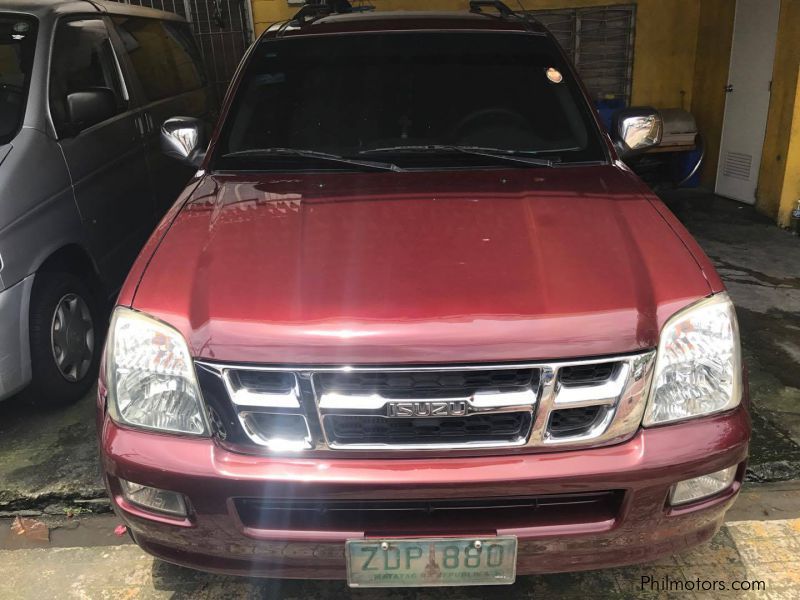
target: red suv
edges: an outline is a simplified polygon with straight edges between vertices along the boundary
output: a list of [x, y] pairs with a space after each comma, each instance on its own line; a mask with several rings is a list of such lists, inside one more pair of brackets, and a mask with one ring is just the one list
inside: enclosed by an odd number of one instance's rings
[[206, 154], [202, 124], [186, 117], [168, 120], [162, 132], [166, 152], [200, 167], [196, 176], [146, 245], [121, 292], [107, 342], [97, 403], [104, 472], [114, 508], [141, 548], [167, 561], [211, 571], [255, 576], [348, 579], [351, 587], [510, 584], [517, 574], [578, 570], [645, 561], [710, 539], [737, 495], [744, 474], [750, 428], [735, 312], [710, 261], [671, 213], [619, 159], [658, 142], [660, 119], [652, 109], [631, 109], [618, 114], [611, 141], [600, 126], [574, 70], [545, 28], [495, 2], [473, 2], [471, 13], [344, 13], [316, 6], [267, 31], [246, 55]]

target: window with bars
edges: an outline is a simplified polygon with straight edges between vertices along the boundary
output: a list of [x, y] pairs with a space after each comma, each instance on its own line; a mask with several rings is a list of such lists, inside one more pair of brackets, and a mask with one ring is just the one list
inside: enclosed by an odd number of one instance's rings
[[175, 13], [184, 17], [191, 23], [192, 31], [210, 79], [220, 100], [222, 99], [238, 64], [252, 40], [252, 24], [250, 14], [250, 0], [115, 0], [127, 4], [148, 7]]
[[615, 98], [624, 100], [627, 105], [630, 101], [632, 74], [636, 6], [632, 4], [585, 8], [533, 11], [526, 11], [548, 27], [574, 63], [589, 92], [595, 100]]

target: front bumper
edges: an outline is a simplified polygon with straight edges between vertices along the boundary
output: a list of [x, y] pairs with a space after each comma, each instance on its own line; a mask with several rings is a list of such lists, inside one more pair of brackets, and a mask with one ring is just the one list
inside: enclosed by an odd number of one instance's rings
[[[115, 509], [142, 548], [164, 560], [204, 570], [242, 575], [289, 578], [345, 579], [344, 541], [352, 538], [441, 535], [516, 535], [519, 540], [517, 574], [557, 572], [609, 567], [646, 561], [707, 540], [717, 531], [741, 486], [751, 426], [746, 410], [741, 407], [727, 413], [683, 423], [641, 430], [627, 443], [590, 450], [461, 458], [323, 459], [253, 456], [232, 453], [205, 439], [191, 439], [124, 429], [105, 417], [101, 424], [101, 444], [106, 480]], [[350, 530], [345, 526], [322, 529], [261, 527], [245, 523], [239, 507], [240, 498], [292, 501], [395, 501], [491, 499], [605, 491], [615, 490], [620, 502], [603, 510], [584, 509], [549, 512], [552, 517], [538, 518], [536, 508], [529, 518], [498, 521], [489, 509], [473, 515], [468, 524], [441, 519], [434, 531], [416, 529], [412, 520], [399, 519], [373, 530]], [[192, 514], [184, 520], [149, 513], [125, 502], [120, 493], [118, 478], [186, 494]], [[733, 486], [714, 497], [678, 509], [667, 507], [667, 493], [675, 482], [732, 466], [740, 465]]]
[[28, 325], [29, 321], [29, 303], [35, 276], [31, 275], [14, 285], [0, 292], [0, 400], [7, 398], [25, 387], [31, 380], [30, 342]]

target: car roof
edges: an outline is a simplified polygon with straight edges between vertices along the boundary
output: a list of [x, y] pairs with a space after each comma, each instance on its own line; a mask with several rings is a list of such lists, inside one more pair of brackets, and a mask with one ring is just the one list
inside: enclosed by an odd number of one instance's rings
[[528, 20], [521, 17], [501, 17], [491, 13], [415, 11], [365, 11], [323, 16], [301, 24], [294, 20], [275, 24], [264, 33], [265, 38], [331, 34], [338, 33], [391, 32], [421, 30], [501, 31], [546, 34], [546, 29], [535, 20]]
[[128, 4], [120, 2], [107, 2], [91, 0], [3, 0], [0, 6], [0, 13], [16, 12], [35, 16], [40, 19], [67, 14], [78, 13], [95, 13], [145, 17], [167, 20], [186, 21], [182, 17], [173, 13]]

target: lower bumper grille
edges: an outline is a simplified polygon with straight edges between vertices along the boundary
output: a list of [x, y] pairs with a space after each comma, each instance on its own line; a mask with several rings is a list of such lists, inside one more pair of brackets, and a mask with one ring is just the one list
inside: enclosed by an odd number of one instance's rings
[[535, 526], [541, 524], [602, 522], [614, 519], [618, 516], [624, 494], [621, 490], [503, 498], [419, 501], [366, 501], [304, 500], [278, 501], [256, 498], [239, 498], [234, 501], [240, 519], [245, 527], [262, 530], [325, 531], [356, 531], [374, 534], [403, 532], [442, 533], [451, 534], [462, 531], [472, 534], [483, 530], [492, 533], [498, 529]]
[[488, 370], [450, 370], [350, 372], [318, 373], [314, 379], [321, 393], [334, 392], [361, 396], [376, 394], [386, 398], [397, 399], [427, 399], [461, 397], [468, 397], [482, 390], [492, 390], [496, 392], [517, 391], [536, 388], [539, 370], [530, 368], [508, 369], [497, 369]]
[[522, 413], [509, 413], [493, 415], [475, 415], [463, 417], [429, 418], [393, 418], [362, 416], [332, 415], [325, 417], [324, 422], [328, 439], [335, 444], [446, 444], [451, 443], [464, 444], [472, 442], [500, 442], [513, 443], [519, 440], [524, 440], [530, 428], [531, 420], [530, 414]]

